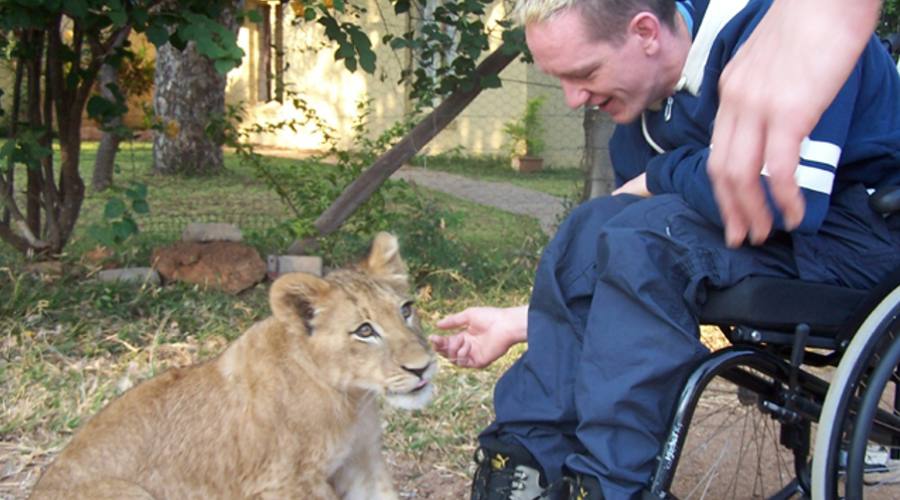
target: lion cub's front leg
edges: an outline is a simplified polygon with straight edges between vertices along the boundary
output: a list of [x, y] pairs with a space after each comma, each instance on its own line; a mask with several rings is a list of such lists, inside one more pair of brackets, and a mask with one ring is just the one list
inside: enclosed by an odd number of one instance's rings
[[347, 458], [330, 480], [342, 500], [398, 500], [392, 478], [388, 470], [381, 451], [381, 417], [374, 399], [362, 406], [350, 443], [350, 448]]
[[321, 477], [314, 478], [303, 478], [293, 487], [283, 487], [276, 490], [266, 491], [254, 497], [266, 500], [278, 500], [300, 498], [315, 500], [340, 500], [341, 498], [334, 490], [330, 484]]
[[365, 453], [352, 458], [331, 480], [338, 491], [339, 496], [344, 500], [397, 500], [398, 498], [393, 486], [393, 482], [382, 457], [380, 453]]

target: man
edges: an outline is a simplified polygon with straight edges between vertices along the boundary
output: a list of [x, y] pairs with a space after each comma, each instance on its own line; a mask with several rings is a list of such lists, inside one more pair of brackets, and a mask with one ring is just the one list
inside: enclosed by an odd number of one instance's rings
[[[566, 475], [573, 478], [588, 498], [635, 498], [649, 479], [681, 382], [706, 351], [698, 339], [697, 312], [707, 289], [728, 287], [751, 275], [779, 276], [867, 289], [900, 263], [900, 228], [897, 220], [885, 220], [868, 207], [869, 190], [900, 183], [900, 80], [887, 53], [873, 36], [847, 80], [801, 147], [798, 181], [807, 208], [791, 234], [771, 202], [775, 229], [760, 246], [729, 247], [722, 235], [722, 223], [706, 168], [714, 119], [717, 112], [719, 75], [765, 15], [771, 1], [573, 0], [520, 0], [515, 15], [525, 27], [528, 45], [539, 68], [559, 79], [569, 106], [598, 106], [619, 124], [609, 146], [619, 186], [614, 196], [593, 200], [573, 211], [542, 256], [529, 306], [509, 309], [472, 308], [442, 320], [438, 327], [464, 329], [453, 336], [432, 338], [437, 351], [465, 366], [485, 366], [515, 342], [527, 339], [530, 348], [499, 381], [495, 392], [496, 419], [480, 436], [480, 461], [473, 484], [473, 499], [531, 498]], [[491, 467], [491, 460], [522, 467], [497, 467]]]

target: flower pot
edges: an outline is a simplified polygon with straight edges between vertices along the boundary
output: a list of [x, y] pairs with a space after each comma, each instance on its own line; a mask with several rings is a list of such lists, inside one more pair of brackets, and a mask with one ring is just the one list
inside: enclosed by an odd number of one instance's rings
[[514, 170], [524, 173], [536, 172], [542, 170], [543, 164], [543, 158], [539, 157], [525, 156], [515, 156], [512, 161]]

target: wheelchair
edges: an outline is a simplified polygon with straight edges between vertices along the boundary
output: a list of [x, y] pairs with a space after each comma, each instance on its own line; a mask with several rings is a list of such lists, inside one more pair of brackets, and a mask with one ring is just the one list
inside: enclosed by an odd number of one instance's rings
[[[777, 278], [751, 277], [728, 289], [711, 291], [700, 313], [701, 324], [718, 326], [731, 345], [716, 351], [697, 365], [683, 386], [645, 498], [729, 498], [900, 499], [900, 267], [869, 292]], [[900, 187], [873, 195], [872, 207], [886, 216], [900, 217]]]

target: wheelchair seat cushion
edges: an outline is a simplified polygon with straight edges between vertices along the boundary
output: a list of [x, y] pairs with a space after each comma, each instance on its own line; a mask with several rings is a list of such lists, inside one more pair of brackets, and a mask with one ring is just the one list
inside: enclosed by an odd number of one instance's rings
[[710, 290], [700, 312], [700, 324], [727, 325], [742, 325], [762, 329], [790, 332], [800, 323], [806, 323], [816, 335], [836, 336], [867, 296], [867, 291], [782, 278], [760, 277], [748, 277], [731, 288]]

